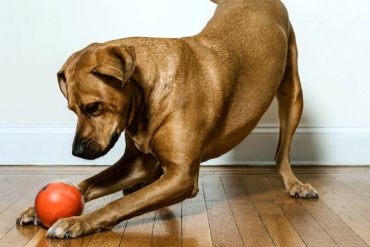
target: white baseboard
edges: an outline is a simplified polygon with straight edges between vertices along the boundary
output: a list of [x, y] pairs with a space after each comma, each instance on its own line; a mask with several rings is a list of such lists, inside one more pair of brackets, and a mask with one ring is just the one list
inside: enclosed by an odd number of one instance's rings
[[[118, 160], [123, 153], [124, 149], [124, 141], [122, 137], [112, 150], [106, 156], [94, 161], [86, 161], [72, 156], [71, 151], [71, 147], [75, 129], [72, 127], [0, 127], [0, 165], [22, 165], [26, 164], [41, 165], [48, 165], [52, 164], [59, 165], [94, 165], [111, 164]], [[293, 143], [291, 156], [292, 164], [307, 165], [370, 165], [370, 128], [346, 128], [314, 127], [304, 126], [297, 129]], [[274, 164], [273, 158], [277, 144], [278, 134], [278, 126], [259, 126], [240, 144], [228, 153], [216, 159], [210, 160], [204, 164], [209, 165], [246, 164], [257, 165], [269, 165]]]

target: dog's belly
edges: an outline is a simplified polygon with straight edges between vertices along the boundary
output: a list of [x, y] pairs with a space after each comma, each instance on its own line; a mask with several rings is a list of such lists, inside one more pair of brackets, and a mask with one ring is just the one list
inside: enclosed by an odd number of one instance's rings
[[[219, 127], [211, 134], [203, 153], [203, 161], [217, 157], [229, 151], [247, 137], [249, 133], [253, 130], [263, 115], [271, 104], [279, 86], [283, 76], [285, 67], [285, 59], [280, 59], [279, 63], [272, 66], [267, 66], [262, 70], [255, 71], [252, 75], [240, 76], [234, 86], [233, 92], [229, 99], [224, 104], [224, 110], [217, 120]], [[259, 74], [265, 74], [261, 77]]]
[[269, 98], [269, 103], [265, 103], [258, 106], [254, 107], [255, 111], [253, 113], [243, 113], [243, 110], [237, 110], [234, 108], [236, 110], [231, 110], [227, 117], [222, 121], [223, 128], [216, 132], [212, 134], [212, 138], [207, 142], [207, 145], [204, 150], [205, 150], [202, 160], [204, 161], [210, 159], [215, 158], [229, 151], [230, 150], [246, 138], [255, 127], [262, 116], [272, 101], [272, 98]]

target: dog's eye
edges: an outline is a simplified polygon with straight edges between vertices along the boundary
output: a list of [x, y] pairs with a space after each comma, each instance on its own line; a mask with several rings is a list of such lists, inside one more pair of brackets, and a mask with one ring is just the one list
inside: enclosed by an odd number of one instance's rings
[[99, 115], [101, 112], [102, 106], [101, 102], [95, 102], [91, 103], [87, 105], [86, 106], [84, 110], [84, 111], [86, 115], [95, 116]]

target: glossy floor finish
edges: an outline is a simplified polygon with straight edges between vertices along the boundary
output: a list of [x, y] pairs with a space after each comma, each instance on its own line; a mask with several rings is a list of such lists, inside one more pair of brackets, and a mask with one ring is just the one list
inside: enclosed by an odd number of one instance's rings
[[[205, 167], [201, 169], [200, 192], [196, 197], [170, 207], [157, 210], [121, 223], [111, 230], [72, 240], [53, 240], [44, 238], [45, 229], [33, 226], [19, 227], [15, 225], [16, 217], [26, 207], [32, 205], [36, 192], [45, 182], [58, 178], [69, 179], [76, 182], [100, 171], [105, 167], [37, 167], [32, 166], [4, 167], [0, 168], [0, 246], [97, 246], [101, 247], [106, 246], [198, 246], [203, 247], [212, 246], [231, 247], [244, 246], [347, 246], [370, 246], [370, 167], [295, 167], [295, 172], [301, 180], [310, 182], [320, 192], [320, 199], [311, 200], [290, 198], [285, 192], [275, 169], [271, 167]], [[85, 212], [91, 211], [121, 196], [121, 192], [87, 203]]]

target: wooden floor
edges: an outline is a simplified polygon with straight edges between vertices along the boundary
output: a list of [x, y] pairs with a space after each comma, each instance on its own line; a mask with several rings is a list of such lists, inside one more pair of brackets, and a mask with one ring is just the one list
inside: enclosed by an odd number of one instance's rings
[[[231, 247], [244, 246], [318, 246], [322, 247], [335, 246], [370, 246], [370, 167], [305, 167], [298, 167], [294, 170], [301, 180], [310, 182], [320, 193], [320, 200], [292, 199], [285, 192], [274, 168], [248, 167], [216, 168], [206, 167], [201, 170], [200, 191], [196, 198], [137, 217], [121, 223], [111, 230], [72, 240], [53, 240], [44, 238], [45, 230], [34, 226], [19, 227], [14, 224], [18, 215], [25, 207], [32, 205], [35, 194], [45, 182], [58, 178], [64, 178], [77, 182], [103, 169], [105, 167], [0, 167], [0, 246], [100, 246], [181, 246], [185, 247], [196, 246], [204, 247], [211, 246]], [[85, 212], [91, 211], [122, 195], [119, 193], [87, 203]]]

